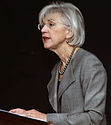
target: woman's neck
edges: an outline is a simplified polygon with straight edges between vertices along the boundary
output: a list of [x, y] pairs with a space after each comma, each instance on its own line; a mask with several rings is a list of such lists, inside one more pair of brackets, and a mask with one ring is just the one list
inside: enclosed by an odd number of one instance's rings
[[[74, 47], [67, 44], [64, 45], [54, 50], [53, 51], [58, 55], [62, 62], [64, 66], [65, 66], [69, 58]], [[78, 49], [78, 46], [73, 54], [73, 56]]]

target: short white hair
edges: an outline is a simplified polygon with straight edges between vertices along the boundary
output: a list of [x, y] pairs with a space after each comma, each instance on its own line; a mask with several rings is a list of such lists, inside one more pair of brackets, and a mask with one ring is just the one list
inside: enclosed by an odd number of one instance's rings
[[84, 44], [85, 38], [85, 30], [84, 19], [81, 12], [80, 11], [76, 6], [71, 3], [59, 2], [54, 2], [50, 3], [49, 5], [47, 5], [40, 11], [39, 16], [39, 23], [42, 24], [44, 17], [51, 13], [59, 13], [63, 15], [62, 17], [64, 18], [63, 23], [67, 26], [69, 26], [70, 25], [73, 31], [74, 35], [71, 42], [67, 43], [74, 46], [76, 45], [77, 46], [82, 46]]

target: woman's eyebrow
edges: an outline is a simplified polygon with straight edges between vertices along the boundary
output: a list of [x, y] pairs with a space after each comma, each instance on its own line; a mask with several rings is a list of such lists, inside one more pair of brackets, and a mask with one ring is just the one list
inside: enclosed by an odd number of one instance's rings
[[49, 19], [48, 17], [48, 21], [56, 22], [52, 19], [50, 17]]

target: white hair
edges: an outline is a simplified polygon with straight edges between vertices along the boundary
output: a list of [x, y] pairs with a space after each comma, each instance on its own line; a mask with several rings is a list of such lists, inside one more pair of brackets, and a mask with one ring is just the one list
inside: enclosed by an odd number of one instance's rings
[[47, 5], [40, 11], [39, 16], [39, 23], [42, 24], [44, 17], [45, 16], [46, 16], [51, 13], [57, 13], [57, 12], [63, 15], [64, 16], [62, 16], [64, 20], [63, 19], [63, 23], [67, 26], [71, 26], [72, 30], [74, 34], [71, 42], [67, 43], [74, 46], [76, 45], [77, 46], [82, 46], [85, 40], [85, 32], [84, 19], [81, 12], [80, 11], [77, 7], [70, 3], [58, 2], [52, 2], [51, 4]]

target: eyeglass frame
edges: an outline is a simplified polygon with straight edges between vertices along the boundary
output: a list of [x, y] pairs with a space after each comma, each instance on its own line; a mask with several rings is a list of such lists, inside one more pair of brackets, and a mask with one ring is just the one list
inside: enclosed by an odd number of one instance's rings
[[[42, 30], [42, 28], [46, 25], [50, 30], [51, 28], [50, 29], [51, 26], [49, 24], [49, 22], [47, 23], [45, 23], [42, 27], [40, 23], [38, 25], [38, 30]], [[52, 22], [56, 24], [58, 23], [59, 24], [66, 25], [64, 26], [70, 27], [72, 25], [65, 24], [61, 22], [57, 22], [51, 19], [49, 19], [47, 20]], [[53, 24], [53, 26], [54, 26], [54, 25]]]

